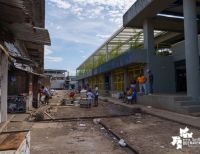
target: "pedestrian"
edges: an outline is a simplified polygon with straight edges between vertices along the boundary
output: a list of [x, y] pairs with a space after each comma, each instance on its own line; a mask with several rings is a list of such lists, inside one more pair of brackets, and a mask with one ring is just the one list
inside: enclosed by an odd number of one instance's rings
[[75, 99], [75, 93], [72, 89], [68, 94], [69, 98], [71, 102], [71, 104], [73, 104]]
[[130, 104], [131, 104], [132, 98], [132, 92], [131, 88], [127, 88], [127, 103]]
[[123, 93], [123, 98], [122, 96], [123, 103], [126, 103], [127, 101], [127, 90], [124, 90]]
[[41, 89], [42, 94], [45, 96], [44, 101], [45, 104], [49, 104], [49, 101], [50, 95], [49, 91], [46, 87], [42, 86]]
[[136, 88], [133, 88], [132, 91], [132, 98], [131, 102], [132, 104], [137, 102], [137, 92]]
[[150, 71], [152, 70], [147, 69], [148, 77], [148, 83], [149, 87], [148, 92], [149, 95], [153, 94], [153, 83], [154, 77], [152, 72]]
[[131, 88], [132, 90], [136, 89], [136, 80], [132, 80], [134, 81], [131, 81]]
[[80, 84], [79, 86], [78, 84], [78, 92], [80, 95], [81, 88]]
[[88, 107], [91, 108], [92, 101], [94, 96], [91, 89], [90, 88], [87, 92], [87, 97]]
[[99, 86], [95, 85], [95, 93], [94, 106], [97, 107], [98, 105], [98, 100], [99, 94], [98, 87]]
[[137, 78], [137, 82], [139, 83], [140, 94], [144, 94], [142, 93], [147, 94], [146, 85], [146, 79], [144, 75], [143, 74], [139, 74], [141, 75]]

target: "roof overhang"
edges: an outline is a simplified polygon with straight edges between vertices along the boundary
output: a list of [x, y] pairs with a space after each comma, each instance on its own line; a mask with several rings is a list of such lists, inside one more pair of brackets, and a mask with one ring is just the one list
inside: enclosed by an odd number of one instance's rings
[[14, 58], [17, 63], [28, 64], [26, 65], [35, 66], [37, 65], [36, 62], [33, 61], [27, 58], [18, 56], [10, 56]]
[[[120, 45], [120, 53], [122, 53], [126, 51], [130, 48], [130, 45], [131, 43], [136, 44], [134, 43], [138, 44], [138, 49], [143, 43], [144, 38], [143, 34], [143, 30], [142, 29], [132, 28], [126, 28], [122, 27], [119, 29], [109, 38], [90, 56], [76, 69], [79, 69], [87, 62], [91, 60], [91, 58], [95, 57], [97, 57], [102, 54], [106, 56], [106, 52], [109, 54], [111, 52], [115, 49], [119, 47]], [[154, 34], [155, 38], [164, 33], [166, 32], [158, 31], [154, 31]], [[95, 58], [94, 59], [95, 62]]]
[[[160, 30], [178, 32], [182, 32], [184, 31], [184, 27], [183, 6], [183, 1], [181, 0], [164, 0], [166, 1], [160, 0], [137, 0], [129, 10], [127, 11], [123, 17], [123, 23], [124, 27], [133, 27], [142, 28], [143, 24], [146, 19], [152, 19], [154, 25], [154, 29], [156, 30]], [[197, 18], [200, 18], [200, 1], [198, 0], [196, 5], [197, 7]], [[198, 27], [200, 30], [200, 24], [198, 21]]]
[[0, 20], [2, 20], [6, 22], [12, 23], [16, 22], [19, 23], [30, 22], [32, 19], [32, 9], [29, 4], [32, 1], [28, 0], [0, 0], [0, 7], [1, 13]]
[[26, 41], [38, 44], [45, 45], [50, 45], [51, 43], [50, 36], [48, 30], [44, 28], [34, 27], [31, 26], [33, 25], [25, 24], [11, 24], [10, 27], [12, 29], [16, 39], [24, 41]]
[[44, 72], [47, 73], [66, 73], [67, 71], [68, 70], [63, 70], [49, 69], [45, 69]]
[[38, 76], [44, 78], [46, 78], [49, 77], [43, 74], [40, 74], [35, 72], [23, 69], [24, 68], [15, 67], [15, 69], [29, 73], [33, 75]]
[[101, 74], [112, 71], [116, 69], [122, 68], [123, 67], [127, 67], [134, 64], [140, 64], [142, 65], [146, 63], [146, 50], [144, 49], [130, 49], [130, 50], [122, 54], [116, 58], [104, 63], [96, 68], [91, 70], [91, 71], [84, 75], [76, 78], [79, 80], [93, 76], [100, 74]]

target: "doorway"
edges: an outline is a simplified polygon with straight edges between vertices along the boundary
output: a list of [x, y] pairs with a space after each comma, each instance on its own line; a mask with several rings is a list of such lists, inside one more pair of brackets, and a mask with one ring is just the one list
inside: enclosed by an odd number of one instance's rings
[[184, 69], [176, 69], [176, 91], [179, 92], [186, 92], [187, 91], [186, 76], [186, 70]]

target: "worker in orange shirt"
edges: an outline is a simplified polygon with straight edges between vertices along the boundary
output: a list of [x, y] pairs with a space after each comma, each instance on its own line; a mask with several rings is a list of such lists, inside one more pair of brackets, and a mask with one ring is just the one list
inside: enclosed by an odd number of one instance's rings
[[137, 79], [138, 84], [139, 83], [140, 94], [144, 94], [142, 93], [147, 94], [146, 85], [146, 77], [144, 75], [140, 74], [140, 75]]

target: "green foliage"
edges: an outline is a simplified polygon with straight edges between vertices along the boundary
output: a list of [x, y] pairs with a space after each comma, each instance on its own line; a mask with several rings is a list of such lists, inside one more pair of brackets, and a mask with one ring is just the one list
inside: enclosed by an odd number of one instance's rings
[[99, 53], [97, 62], [97, 66], [95, 67], [97, 67], [101, 65], [106, 62], [106, 55], [103, 53]]
[[117, 44], [117, 46], [112, 49], [109, 53], [109, 60], [113, 59], [119, 56], [120, 55], [120, 51], [123, 44], [119, 41]]
[[134, 35], [130, 41], [129, 46], [130, 49], [132, 49], [140, 47], [141, 43], [140, 40], [141, 34], [142, 36], [142, 31], [139, 32], [135, 35]]
[[[94, 69], [103, 64], [106, 62], [106, 54], [101, 52], [99, 52], [98, 55], [93, 56], [85, 63], [83, 67], [79, 72], [81, 72], [78, 74], [82, 75], [86, 74], [93, 69]], [[108, 56], [108, 60], [111, 60], [117, 57], [121, 54], [121, 49], [123, 45], [123, 43], [119, 40], [117, 43], [117, 44], [114, 48], [109, 51]], [[136, 32], [136, 36], [135, 34], [130, 40], [129, 43], [130, 48], [137, 48], [142, 46], [140, 45], [142, 45], [140, 40], [143, 33], [143, 31], [139, 31], [141, 32]]]

